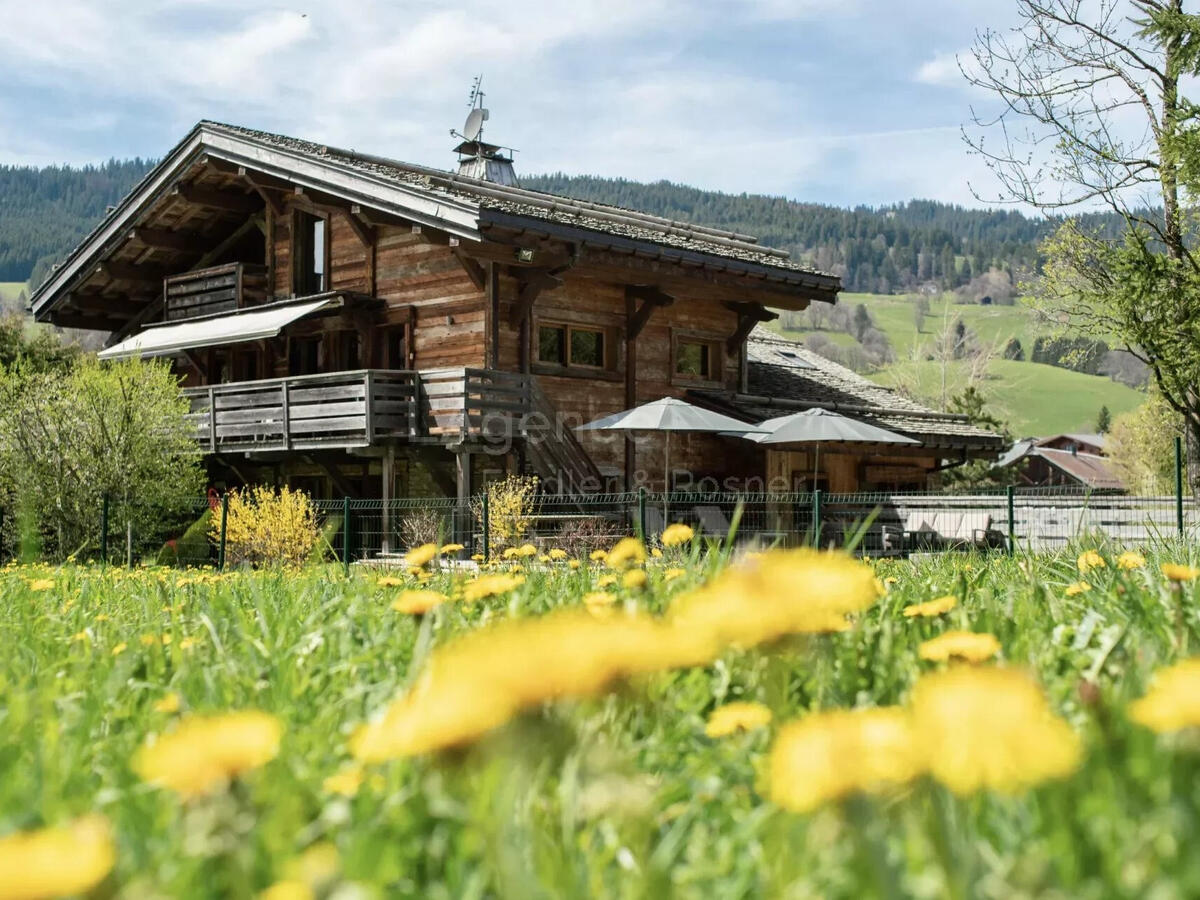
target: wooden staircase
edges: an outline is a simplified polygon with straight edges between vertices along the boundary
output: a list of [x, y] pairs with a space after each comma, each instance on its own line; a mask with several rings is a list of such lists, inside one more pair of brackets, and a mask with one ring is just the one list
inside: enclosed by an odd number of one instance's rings
[[532, 414], [525, 419], [522, 429], [527, 467], [541, 479], [544, 489], [562, 494], [575, 495], [594, 493], [603, 491], [603, 477], [568, 425], [558, 422], [558, 412], [543, 393], [535, 377], [531, 375], [528, 379]]

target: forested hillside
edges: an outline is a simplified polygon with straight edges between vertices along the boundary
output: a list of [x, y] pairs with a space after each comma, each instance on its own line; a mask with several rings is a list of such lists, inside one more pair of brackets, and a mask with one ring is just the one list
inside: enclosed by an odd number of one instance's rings
[[107, 207], [118, 202], [154, 163], [149, 161], [134, 159], [108, 162], [97, 166], [32, 168], [0, 165], [0, 282], [39, 282], [51, 264], [72, 248], [104, 215]]
[[[1058, 223], [1054, 220], [1028, 218], [1015, 211], [969, 209], [926, 200], [915, 200], [887, 207], [844, 209], [763, 195], [719, 193], [662, 181], [650, 184], [588, 176], [570, 176], [561, 174], [522, 177], [522, 186], [592, 201], [611, 203], [660, 215], [756, 235], [762, 243], [788, 250], [821, 269], [841, 275], [845, 290], [874, 293], [891, 293], [931, 285], [944, 290], [959, 288], [994, 268], [1007, 273], [1011, 282], [1039, 268], [1038, 244]], [[1102, 228], [1120, 225], [1108, 216], [1095, 216], [1092, 222]]]
[[[645, 184], [626, 180], [556, 174], [523, 177], [522, 186], [633, 208], [660, 215], [757, 235], [764, 244], [782, 247], [822, 269], [841, 275], [846, 290], [877, 293], [909, 292], [923, 285], [953, 290], [993, 270], [1005, 273], [1011, 283], [1039, 267], [1038, 242], [1056, 225], [1053, 221], [1031, 219], [1013, 211], [968, 209], [919, 199], [883, 208], [844, 209], [762, 195], [727, 194], [664, 182]], [[119, 201], [154, 163], [137, 158], [81, 168], [61, 167], [36, 168], [0, 166], [0, 282], [40, 281], [51, 264], [68, 251], [104, 215], [106, 207]]]

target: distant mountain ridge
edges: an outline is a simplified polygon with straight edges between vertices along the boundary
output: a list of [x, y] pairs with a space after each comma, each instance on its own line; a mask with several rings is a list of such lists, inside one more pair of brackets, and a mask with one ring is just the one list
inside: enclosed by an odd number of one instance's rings
[[[764, 244], [789, 250], [796, 257], [842, 277], [845, 290], [875, 293], [912, 291], [926, 284], [950, 290], [995, 267], [1015, 277], [1040, 267], [1039, 242], [1058, 224], [1055, 220], [1033, 219], [1011, 210], [975, 210], [927, 200], [915, 200], [886, 207], [846, 209], [757, 194], [729, 194], [666, 182], [642, 183], [630, 180], [559, 174], [523, 176], [522, 187], [642, 210], [649, 213], [756, 235]], [[57, 166], [44, 168], [0, 166], [0, 281], [41, 281], [53, 263], [61, 259], [154, 165], [154, 160], [130, 159], [83, 167]], [[1114, 217], [1092, 216], [1101, 227], [1119, 225]]]

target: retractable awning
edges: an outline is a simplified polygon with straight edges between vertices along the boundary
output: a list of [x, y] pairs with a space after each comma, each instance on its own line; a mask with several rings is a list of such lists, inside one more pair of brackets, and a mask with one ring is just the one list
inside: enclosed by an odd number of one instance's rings
[[275, 337], [288, 325], [321, 310], [341, 306], [345, 300], [339, 294], [318, 299], [253, 308], [235, 313], [210, 316], [177, 322], [149, 326], [142, 331], [98, 353], [99, 359], [106, 360], [169, 355], [188, 349], [235, 344]]

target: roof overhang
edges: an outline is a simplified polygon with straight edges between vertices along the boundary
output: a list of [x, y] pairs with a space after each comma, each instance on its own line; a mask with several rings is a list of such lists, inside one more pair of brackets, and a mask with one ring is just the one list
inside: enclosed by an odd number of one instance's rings
[[225, 346], [276, 337], [288, 325], [313, 314], [342, 306], [345, 300], [339, 293], [299, 302], [293, 301], [261, 306], [234, 313], [218, 314], [152, 325], [97, 354], [101, 360], [112, 360], [173, 355], [188, 350], [202, 347]]
[[334, 158], [322, 159], [213, 128], [202, 122], [153, 169], [141, 182], [35, 291], [30, 303], [35, 318], [44, 319], [95, 266], [124, 241], [157, 199], [182, 180], [194, 164], [210, 157], [290, 181], [299, 187], [314, 189], [359, 205], [440, 229], [463, 239], [479, 241], [477, 204], [444, 196], [433, 197], [413, 186], [351, 167]]

